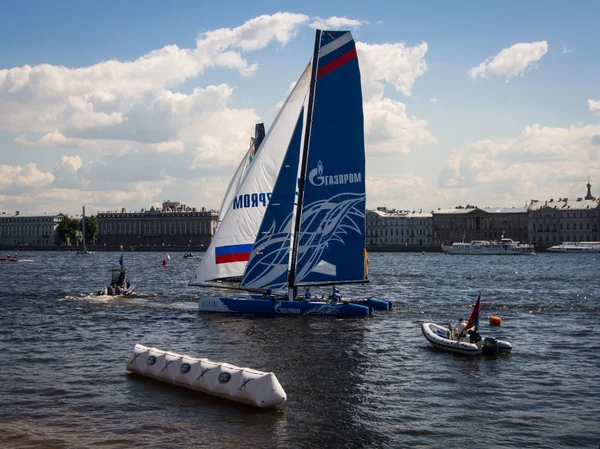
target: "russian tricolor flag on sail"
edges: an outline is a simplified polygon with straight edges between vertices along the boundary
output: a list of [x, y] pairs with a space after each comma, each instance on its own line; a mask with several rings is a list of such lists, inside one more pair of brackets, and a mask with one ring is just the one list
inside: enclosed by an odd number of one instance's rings
[[324, 76], [351, 61], [357, 58], [357, 55], [354, 41], [350, 32], [323, 31], [321, 38], [321, 46], [319, 52], [319, 64], [317, 78], [318, 79]]
[[217, 264], [235, 262], [245, 262], [249, 260], [250, 256], [253, 246], [253, 244], [241, 244], [237, 245], [230, 245], [218, 247], [215, 248], [215, 263]]

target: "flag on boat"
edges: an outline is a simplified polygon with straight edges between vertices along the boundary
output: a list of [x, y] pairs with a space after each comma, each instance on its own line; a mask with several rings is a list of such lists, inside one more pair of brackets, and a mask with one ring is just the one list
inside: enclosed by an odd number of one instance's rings
[[122, 268], [123, 266], [123, 255], [122, 253], [119, 259], [119, 263]]
[[466, 326], [461, 334], [468, 330], [469, 329], [474, 326], [479, 326], [479, 322], [480, 302], [480, 295], [481, 297], [480, 293], [475, 304], [472, 312]]

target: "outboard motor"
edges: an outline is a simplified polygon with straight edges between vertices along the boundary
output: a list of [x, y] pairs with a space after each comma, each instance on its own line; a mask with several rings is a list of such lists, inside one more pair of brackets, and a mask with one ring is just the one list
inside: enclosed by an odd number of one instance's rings
[[497, 340], [493, 338], [486, 337], [483, 341], [482, 348], [482, 354], [485, 355], [495, 355], [498, 351], [498, 347]]

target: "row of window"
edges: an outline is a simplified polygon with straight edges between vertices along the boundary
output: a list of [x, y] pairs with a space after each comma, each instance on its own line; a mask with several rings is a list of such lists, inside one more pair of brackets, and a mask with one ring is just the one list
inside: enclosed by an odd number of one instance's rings
[[[388, 235], [388, 229], [383, 230], [379, 230], [367, 229], [366, 236], [384, 236], [382, 235], [389, 236], [404, 236], [405, 234], [403, 229], [398, 230], [396, 229], [390, 229]], [[431, 230], [427, 229], [416, 229], [412, 230], [406, 230], [406, 236], [412, 235], [423, 236], [431, 234]]]
[[382, 244], [399, 244], [424, 245], [428, 245], [432, 244], [431, 239], [420, 239], [414, 238], [398, 239], [390, 238], [380, 239], [376, 239], [370, 238], [372, 239], [368, 239], [369, 244], [373, 245]]
[[420, 226], [424, 225], [423, 220], [419, 220], [417, 225], [416, 220], [407, 220], [385, 219], [378, 220], [367, 220], [366, 223], [369, 226], [390, 226], [392, 225], [397, 227], [402, 226], [414, 226], [418, 225]]
[[[557, 216], [556, 212], [551, 213], [546, 212], [541, 214], [533, 214], [531, 218], [551, 218], [549, 217], [556, 218]], [[571, 217], [571, 213], [566, 213], [566, 218], [583, 218], [584, 214], [580, 211], [578, 216], [577, 213], [573, 212]], [[587, 217], [600, 217], [600, 212], [596, 211], [589, 211], [585, 213]], [[564, 218], [560, 212], [557, 217]]]
[[98, 232], [99, 235], [124, 234], [134, 235], [139, 234], [166, 234], [179, 235], [202, 234], [210, 234], [210, 228], [211, 222], [205, 221], [180, 222], [164, 221], [151, 221], [149, 222], [117, 222], [99, 223]]
[[55, 229], [55, 225], [0, 225], [0, 236], [48, 236], [53, 234]]
[[[173, 212], [169, 213], [161, 212], [149, 212], [154, 219], [158, 215], [162, 217], [168, 218], [173, 217], [183, 217], [187, 218], [192, 217], [206, 217], [217, 216], [209, 212], [189, 212], [177, 213]], [[98, 214], [98, 219], [115, 218], [121, 219], [142, 218], [150, 218], [145, 213], [133, 214], [128, 213], [126, 214]]]
[[3, 245], [16, 245], [20, 246], [35, 245], [54, 245], [54, 241], [51, 239], [39, 239], [31, 240], [19, 238], [8, 238], [5, 240], [0, 240]]
[[577, 236], [576, 235], [572, 236], [568, 236], [562, 237], [558, 240], [556, 235], [552, 236], [547, 235], [546, 237], [542, 236], [538, 238], [534, 237], [533, 236], [532, 243], [536, 244], [540, 244], [552, 242], [553, 243], [561, 242], [594, 241], [598, 241], [598, 235], [589, 235], [589, 234], [585, 236], [581, 235]]
[[0, 218], [0, 227], [4, 223], [8, 222], [15, 223], [13, 222], [24, 223], [37, 223], [58, 222], [62, 221], [62, 218], [47, 217], [15, 217], [13, 218]]
[[[577, 230], [577, 226], [579, 226], [579, 230], [583, 230], [583, 223], [575, 223], [573, 224], [573, 228], [572, 230]], [[571, 230], [571, 224], [572, 223], [567, 223], [566, 226], [566, 230]], [[557, 227], [555, 223], [552, 226], [552, 231], [557, 231]], [[550, 227], [547, 223], [545, 226], [545, 231], [550, 231]], [[590, 230], [590, 222], [586, 223], [586, 230]], [[564, 223], [560, 223], [560, 231], [564, 230]], [[536, 232], [536, 225], [535, 222], [532, 226], [532, 230]], [[544, 229], [544, 225], [540, 225], [539, 230], [539, 231], [543, 231]]]

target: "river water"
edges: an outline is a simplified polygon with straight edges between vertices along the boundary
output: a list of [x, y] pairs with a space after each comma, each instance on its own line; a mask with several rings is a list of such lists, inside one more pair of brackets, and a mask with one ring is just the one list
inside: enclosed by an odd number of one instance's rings
[[[160, 264], [166, 253], [124, 252], [125, 263], [141, 297], [115, 300], [92, 295], [109, 281], [108, 269], [117, 265], [119, 253], [105, 252], [90, 256], [53, 252], [22, 252], [21, 257], [32, 262], [0, 263], [0, 346], [3, 358], [0, 371], [0, 448], [156, 447], [161, 448], [315, 448], [481, 447], [534, 448], [598, 448], [600, 443], [600, 255], [542, 254], [535, 256], [449, 256], [438, 253], [371, 253], [370, 285], [341, 286], [342, 296], [365, 294], [393, 300], [394, 310], [363, 319], [337, 319], [329, 317], [251, 316], [197, 313], [198, 295], [211, 292], [186, 285], [199, 261], [174, 253], [165, 268]], [[259, 410], [126, 373], [125, 365], [136, 343], [275, 373], [289, 397], [286, 403], [276, 409]], [[431, 347], [421, 334], [420, 322], [431, 321], [446, 325], [468, 316], [480, 290], [482, 295], [480, 334], [510, 341], [514, 349], [509, 356], [471, 358], [440, 352]], [[503, 318], [502, 327], [490, 327], [487, 320], [491, 314]]]

